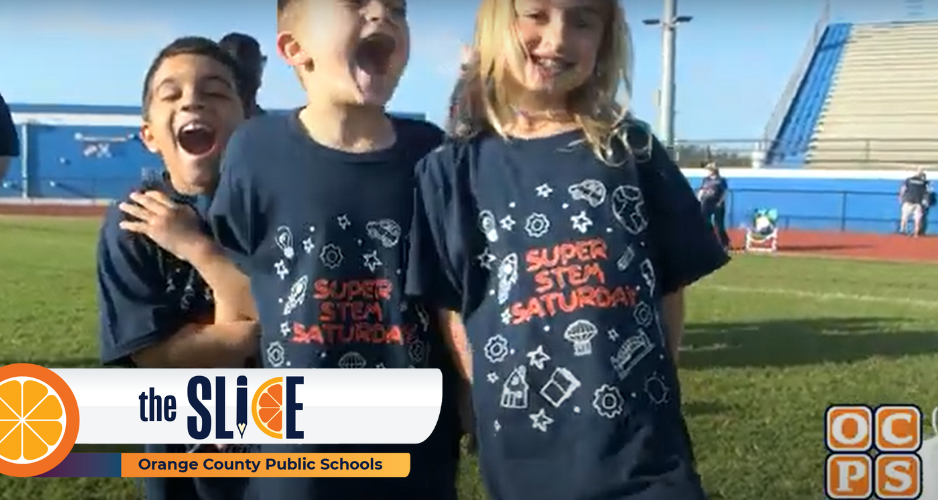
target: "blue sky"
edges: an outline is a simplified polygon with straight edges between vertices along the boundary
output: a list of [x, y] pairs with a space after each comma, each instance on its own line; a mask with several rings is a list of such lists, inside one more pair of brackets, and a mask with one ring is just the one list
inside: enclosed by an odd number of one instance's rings
[[[301, 105], [303, 95], [290, 69], [274, 56], [275, 24], [272, 1], [167, 0], [163, 2], [36, 0], [0, 3], [0, 90], [9, 103], [138, 104], [142, 77], [158, 49], [179, 35], [199, 35], [217, 38], [230, 31], [248, 32], [258, 38], [271, 56], [260, 98], [261, 105], [274, 109]], [[802, 53], [825, 0], [754, 1], [750, 0], [679, 0], [679, 13], [694, 16], [694, 21], [679, 28], [678, 47], [676, 136], [680, 139], [724, 140], [758, 138]], [[471, 38], [476, 0], [409, 0], [413, 43], [409, 67], [391, 104], [392, 110], [425, 112], [437, 124], [443, 119], [449, 92], [456, 77], [460, 45]], [[633, 108], [639, 117], [657, 124], [654, 96], [660, 84], [660, 30], [640, 24], [642, 19], [661, 16], [661, 0], [627, 0], [625, 4], [633, 31], [636, 58]], [[833, 5], [834, 20], [877, 21], [907, 18], [918, 13], [929, 14], [934, 0], [838, 0]]]

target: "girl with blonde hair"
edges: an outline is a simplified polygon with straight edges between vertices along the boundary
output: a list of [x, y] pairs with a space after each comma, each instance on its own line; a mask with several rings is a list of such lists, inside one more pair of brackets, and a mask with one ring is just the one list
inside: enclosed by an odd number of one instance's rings
[[408, 292], [434, 303], [448, 327], [448, 339], [471, 388], [482, 472], [492, 500], [698, 500], [706, 497], [695, 469], [690, 439], [682, 416], [676, 360], [684, 324], [683, 289], [729, 261], [707, 227], [693, 189], [646, 127], [629, 115], [626, 96], [630, 90], [631, 45], [622, 7], [614, 0], [483, 0], [477, 16], [474, 47], [478, 57], [466, 79], [471, 127], [420, 162], [407, 283]]

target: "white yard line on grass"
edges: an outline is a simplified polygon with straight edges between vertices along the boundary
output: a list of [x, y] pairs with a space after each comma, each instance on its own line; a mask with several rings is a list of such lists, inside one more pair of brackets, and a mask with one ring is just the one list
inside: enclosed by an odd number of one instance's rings
[[698, 290], [742, 294], [750, 294], [773, 295], [829, 301], [845, 301], [900, 305], [933, 309], [938, 309], [938, 301], [914, 299], [907, 297], [888, 297], [860, 294], [849, 294], [837, 292], [818, 292], [770, 287], [755, 287], [728, 285], [722, 285], [701, 283], [692, 287]]

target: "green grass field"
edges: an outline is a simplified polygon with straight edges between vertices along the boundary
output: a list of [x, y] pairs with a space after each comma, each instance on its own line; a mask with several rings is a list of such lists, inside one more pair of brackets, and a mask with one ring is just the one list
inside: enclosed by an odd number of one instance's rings
[[[688, 298], [689, 327], [680, 364], [686, 411], [695, 442], [701, 472], [712, 499], [751, 500], [771, 496], [772, 500], [801, 500], [820, 497], [824, 461], [823, 417], [826, 406], [833, 403], [915, 403], [929, 413], [938, 403], [938, 285], [938, 266], [819, 259], [815, 258], [738, 257], [725, 270], [695, 286]], [[97, 352], [93, 262], [97, 225], [95, 221], [0, 218], [0, 363], [29, 362], [52, 367], [81, 367], [97, 365]], [[140, 498], [131, 479], [14, 479], [1, 477], [0, 499], [87, 500]], [[462, 479], [463, 500], [484, 499], [472, 460], [468, 460]], [[77, 451], [103, 451], [103, 447], [80, 446]]]

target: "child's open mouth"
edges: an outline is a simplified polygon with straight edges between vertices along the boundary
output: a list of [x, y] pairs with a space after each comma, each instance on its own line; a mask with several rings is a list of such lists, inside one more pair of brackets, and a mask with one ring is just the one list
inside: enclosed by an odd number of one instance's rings
[[529, 60], [540, 76], [546, 78], [555, 78], [565, 72], [575, 68], [574, 64], [563, 59], [554, 57], [541, 57], [532, 55]]
[[385, 76], [390, 68], [390, 61], [396, 47], [396, 41], [392, 36], [381, 33], [375, 33], [363, 39], [359, 44], [355, 54], [355, 62], [359, 69], [371, 76]]
[[177, 142], [182, 149], [190, 155], [200, 157], [210, 154], [215, 151], [217, 144], [217, 134], [214, 128], [204, 122], [198, 121], [192, 121], [182, 126], [177, 132]]

